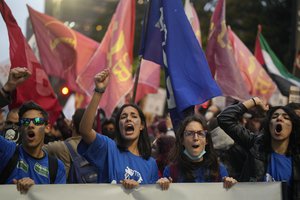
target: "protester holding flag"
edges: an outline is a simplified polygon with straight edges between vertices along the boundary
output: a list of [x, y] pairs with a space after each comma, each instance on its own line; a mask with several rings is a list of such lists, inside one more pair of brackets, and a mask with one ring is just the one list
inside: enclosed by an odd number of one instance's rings
[[24, 82], [31, 74], [31, 73], [27, 68], [17, 67], [10, 70], [8, 79], [4, 86], [0, 89], [0, 107], [3, 107], [9, 104], [11, 101], [12, 92], [16, 89], [18, 85]]
[[219, 182], [224, 181], [224, 187], [229, 188], [237, 182], [234, 178], [229, 177], [226, 168], [221, 164], [218, 161], [217, 155], [214, 150], [211, 135], [207, 130], [206, 122], [204, 118], [196, 115], [192, 115], [185, 118], [178, 129], [176, 136], [176, 144], [174, 149], [173, 147], [172, 157], [173, 163], [165, 168], [163, 176], [174, 182]]
[[95, 89], [91, 101], [86, 110], [81, 121], [79, 131], [82, 136], [82, 139], [78, 146], [78, 152], [99, 169], [98, 183], [120, 183], [127, 189], [131, 189], [138, 186], [140, 184], [150, 184], [155, 183], [158, 179], [158, 169], [155, 160], [150, 157], [151, 153], [151, 148], [150, 141], [148, 136], [145, 116], [139, 107], [134, 104], [125, 104], [120, 108], [116, 117], [116, 137], [115, 141], [103, 135], [97, 134], [92, 128], [95, 114], [102, 96], [108, 84], [110, 73], [108, 69], [106, 69], [95, 75], [94, 81], [95, 83]]
[[297, 135], [299, 132], [299, 119], [293, 110], [287, 106], [278, 106], [274, 107], [268, 111], [262, 133], [258, 135], [253, 133], [238, 123], [241, 116], [254, 106], [260, 106], [263, 110], [268, 110], [268, 106], [258, 97], [254, 97], [241, 103], [227, 107], [218, 117], [218, 122], [220, 127], [238, 144], [247, 152], [246, 160], [243, 161], [244, 168], [241, 175], [241, 181], [281, 181], [287, 183], [289, 194], [289, 199], [300, 199], [300, 160], [299, 147], [300, 139]]

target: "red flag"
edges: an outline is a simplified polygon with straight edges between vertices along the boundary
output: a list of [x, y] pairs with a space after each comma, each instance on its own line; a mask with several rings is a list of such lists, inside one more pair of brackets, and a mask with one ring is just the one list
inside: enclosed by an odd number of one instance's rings
[[104, 110], [107, 116], [111, 115], [114, 109], [132, 88], [132, 60], [134, 36], [135, 20], [135, 0], [121, 0], [118, 5], [105, 35], [99, 47], [84, 71], [79, 76], [77, 80], [78, 84], [90, 95], [93, 93], [94, 85], [94, 75], [106, 68], [109, 68], [111, 72], [110, 81], [102, 98], [99, 106]]
[[84, 94], [80, 93], [75, 93], [75, 107], [76, 109], [80, 108], [84, 108], [87, 107], [87, 106], [91, 99], [90, 98], [90, 97]]
[[4, 1], [1, 1], [0, 6], [0, 10], [3, 18], [6, 24], [8, 31], [10, 46], [10, 54], [11, 66], [12, 68], [19, 67], [27, 67], [32, 74], [24, 83], [17, 87], [16, 92], [16, 96], [12, 102], [11, 107], [18, 107], [26, 101], [33, 100], [46, 110], [49, 114], [50, 118], [50, 122], [54, 122], [59, 115], [62, 109], [56, 97], [45, 72], [41, 67], [24, 37], [21, 30], [12, 14], [10, 9]]
[[150, 61], [142, 59], [141, 64], [139, 79], [138, 84], [135, 101], [136, 102], [140, 101], [143, 97], [150, 93], [157, 93], [159, 87], [160, 81], [160, 65]]
[[225, 0], [219, 0], [216, 7], [211, 19], [210, 31], [207, 45], [206, 54], [207, 58], [211, 71], [215, 78], [222, 91], [224, 96], [229, 96], [238, 100], [242, 101], [246, 99], [250, 98], [250, 96], [245, 85], [244, 81], [238, 66], [234, 58], [232, 47], [228, 38], [227, 29], [225, 19]]
[[258, 96], [263, 98], [267, 101], [269, 100], [276, 88], [276, 86], [265, 70], [254, 56], [237, 36], [229, 27], [228, 29], [229, 39], [232, 43], [234, 55], [237, 62], [243, 75], [244, 80], [247, 84], [248, 92], [253, 96]]
[[76, 81], [78, 74], [80, 74], [96, 50], [99, 44], [93, 40], [75, 31], [68, 27], [62, 22], [52, 17], [39, 12], [28, 6], [28, 9], [36, 38], [37, 43], [39, 50], [41, 62], [47, 74], [62, 78], [66, 81], [69, 88], [74, 91], [84, 93], [77, 84]]

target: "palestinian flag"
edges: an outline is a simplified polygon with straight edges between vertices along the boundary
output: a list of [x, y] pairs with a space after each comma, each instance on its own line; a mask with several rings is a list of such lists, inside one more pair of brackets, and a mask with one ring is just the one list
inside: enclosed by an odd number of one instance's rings
[[289, 94], [290, 86], [294, 85], [295, 86], [300, 87], [300, 79], [289, 73], [285, 66], [284, 66], [271, 49], [262, 34], [260, 28], [259, 29], [256, 40], [255, 49], [255, 56], [262, 66], [264, 66], [267, 71], [273, 80], [276, 84], [283, 96], [289, 96]]

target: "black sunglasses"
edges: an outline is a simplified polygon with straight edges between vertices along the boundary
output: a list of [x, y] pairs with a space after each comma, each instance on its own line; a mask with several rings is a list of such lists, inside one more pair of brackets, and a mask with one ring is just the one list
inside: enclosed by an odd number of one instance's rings
[[30, 122], [32, 121], [34, 125], [38, 126], [46, 124], [47, 125], [48, 123], [46, 119], [38, 117], [34, 118], [21, 118], [20, 121], [20, 126], [25, 126], [25, 127], [29, 126]]

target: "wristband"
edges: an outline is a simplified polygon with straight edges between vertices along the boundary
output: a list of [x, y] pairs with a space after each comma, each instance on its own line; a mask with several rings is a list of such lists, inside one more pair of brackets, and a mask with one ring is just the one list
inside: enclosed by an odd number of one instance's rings
[[94, 92], [96, 92], [102, 94], [105, 92], [105, 88], [99, 88], [95, 87]]
[[254, 103], [254, 106], [258, 105], [256, 103], [256, 102], [254, 98], [251, 98]]

